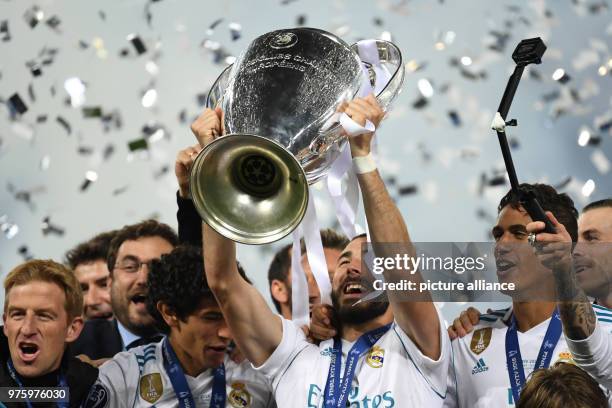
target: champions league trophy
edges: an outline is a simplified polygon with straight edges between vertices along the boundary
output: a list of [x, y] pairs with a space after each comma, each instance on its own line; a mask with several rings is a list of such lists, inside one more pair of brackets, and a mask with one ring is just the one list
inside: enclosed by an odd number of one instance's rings
[[203, 220], [221, 235], [238, 242], [249, 244], [264, 244], [283, 238], [300, 224], [308, 204], [308, 186], [325, 177], [347, 141], [339, 123], [337, 110], [341, 103], [357, 97], [365, 82], [372, 88], [381, 74], [386, 76], [385, 86], [375, 94], [384, 110], [400, 90], [405, 75], [400, 50], [392, 43], [378, 40], [369, 42], [369, 52], [361, 52], [358, 44], [351, 46], [332, 34], [313, 28], [296, 28], [270, 32], [255, 39], [241, 56], [218, 77], [208, 95], [207, 108], [221, 107], [224, 113], [223, 124], [226, 135], [209, 144], [196, 158], [191, 172], [190, 189], [195, 206]]

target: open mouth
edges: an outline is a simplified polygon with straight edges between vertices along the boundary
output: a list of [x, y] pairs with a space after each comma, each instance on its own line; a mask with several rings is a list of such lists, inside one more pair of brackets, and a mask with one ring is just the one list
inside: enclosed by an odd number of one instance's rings
[[512, 262], [502, 258], [498, 258], [497, 260], [496, 258], [496, 264], [497, 272], [498, 274], [502, 274], [506, 273], [511, 269], [516, 266], [516, 264]]
[[20, 342], [18, 345], [19, 355], [20, 359], [26, 362], [31, 362], [35, 360], [38, 355], [40, 351], [39, 347], [37, 344], [29, 342]]
[[358, 282], [349, 282], [344, 285], [343, 291], [342, 293], [347, 296], [344, 297], [355, 298], [359, 298], [363, 296], [368, 291], [366, 287], [362, 284]]
[[131, 302], [137, 305], [145, 305], [147, 297], [145, 294], [137, 294], [133, 296], [130, 298]]

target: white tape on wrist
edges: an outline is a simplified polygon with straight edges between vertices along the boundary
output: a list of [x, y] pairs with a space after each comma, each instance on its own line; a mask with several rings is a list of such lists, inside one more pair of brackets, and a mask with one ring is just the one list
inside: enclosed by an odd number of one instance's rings
[[352, 160], [355, 173], [359, 174], [363, 174], [371, 172], [376, 170], [377, 168], [376, 164], [371, 154], [367, 154], [369, 155], [354, 157]]

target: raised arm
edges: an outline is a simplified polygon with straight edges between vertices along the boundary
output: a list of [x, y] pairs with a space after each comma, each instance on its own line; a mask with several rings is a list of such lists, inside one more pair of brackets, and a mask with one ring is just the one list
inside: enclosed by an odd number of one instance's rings
[[590, 336], [595, 330], [596, 318], [593, 308], [586, 294], [578, 284], [571, 260], [571, 238], [563, 224], [559, 223], [551, 212], [546, 212], [555, 227], [557, 233], [553, 234], [539, 232], [544, 229], [544, 223], [540, 221], [529, 223], [526, 227], [530, 233], [536, 233], [536, 253], [542, 264], [552, 269], [556, 286], [559, 311], [566, 337], [572, 340], [582, 340]]
[[[353, 161], [366, 161], [357, 175], [361, 190], [372, 243], [378, 257], [395, 257], [399, 246], [404, 253], [414, 257], [414, 252], [406, 225], [398, 209], [391, 198], [378, 171], [367, 164], [367, 158], [371, 151], [372, 132], [349, 138]], [[387, 294], [396, 320], [399, 325], [421, 350], [423, 354], [433, 359], [438, 359], [441, 353], [440, 332], [440, 323], [435, 307], [428, 296], [423, 302], [406, 301], [405, 295], [394, 291], [388, 291]], [[376, 127], [384, 115], [373, 94], [363, 99], [356, 99], [349, 104], [345, 111], [353, 120], [363, 126], [368, 118]], [[389, 270], [385, 268], [384, 277], [386, 282], [396, 282], [408, 278], [418, 283], [420, 279], [419, 273], [409, 276], [409, 270]], [[390, 246], [384, 243], [395, 244]]]
[[[206, 223], [202, 223], [203, 247], [205, 270], [207, 281], [218, 302], [231, 331], [234, 340], [247, 359], [256, 366], [263, 364], [277, 347], [282, 339], [282, 326], [280, 318], [273, 314], [263, 297], [256, 288], [241, 277], [238, 271], [236, 261], [236, 246], [234, 242], [222, 236], [209, 227]], [[220, 110], [214, 111], [207, 109], [191, 126], [192, 130], [203, 147], [211, 143], [220, 132]], [[211, 121], [217, 130], [211, 133]]]

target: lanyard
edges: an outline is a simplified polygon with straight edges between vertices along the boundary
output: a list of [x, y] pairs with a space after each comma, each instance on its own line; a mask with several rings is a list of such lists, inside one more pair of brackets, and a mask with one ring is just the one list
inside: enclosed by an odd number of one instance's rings
[[[166, 372], [169, 377], [174, 391], [179, 403], [179, 408], [195, 408], [195, 402], [186, 380], [184, 373], [172, 348], [167, 338], [165, 338], [162, 345], [164, 358], [164, 367]], [[212, 394], [210, 408], [225, 408], [226, 393], [225, 370], [224, 365], [222, 364], [213, 370], [213, 379]]]
[[[515, 403], [518, 402], [521, 391], [525, 383], [525, 374], [518, 339], [516, 318], [512, 314], [511, 323], [507, 330], [505, 340], [506, 356], [509, 378], [513, 396]], [[550, 321], [536, 360], [534, 370], [542, 368], [548, 368], [552, 358], [554, 349], [559, 341], [562, 331], [562, 326], [558, 309], [557, 307], [552, 316]]]
[[[15, 369], [11, 359], [9, 358], [7, 362], [7, 366], [9, 373], [11, 377], [17, 384], [21, 388], [25, 387], [20, 379], [18, 374]], [[58, 376], [58, 382], [57, 386], [61, 388], [68, 388], [67, 380], [61, 366]], [[68, 401], [64, 401], [60, 402], [56, 402], [58, 408], [68, 408]], [[25, 402], [28, 408], [33, 408], [31, 403], [27, 398]]]
[[341, 363], [342, 357], [342, 343], [340, 338], [334, 338], [334, 348], [327, 379], [324, 397], [324, 408], [344, 408], [346, 404], [358, 361], [362, 354], [371, 348], [390, 328], [392, 324], [388, 324], [363, 334], [356, 342], [347, 354], [347, 359], [343, 377], [340, 378]]

